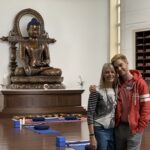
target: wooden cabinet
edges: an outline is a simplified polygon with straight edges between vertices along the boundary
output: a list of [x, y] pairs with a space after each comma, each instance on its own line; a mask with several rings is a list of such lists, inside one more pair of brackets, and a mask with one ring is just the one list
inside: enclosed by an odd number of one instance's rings
[[6, 89], [1, 91], [4, 97], [4, 107], [1, 113], [1, 115], [16, 115], [43, 114], [62, 113], [85, 113], [86, 111], [81, 105], [81, 96], [84, 91], [85, 90], [68, 90], [64, 89], [44, 90], [18, 90], [10, 90]]
[[148, 82], [150, 81], [150, 30], [148, 31], [144, 31], [136, 32], [135, 35], [135, 40], [136, 56], [136, 69], [139, 70], [142, 74], [143, 78]]

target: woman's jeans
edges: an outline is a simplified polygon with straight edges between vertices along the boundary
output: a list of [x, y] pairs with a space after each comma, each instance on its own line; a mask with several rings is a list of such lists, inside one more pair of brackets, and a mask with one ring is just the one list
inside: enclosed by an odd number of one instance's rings
[[114, 142], [115, 144], [114, 139], [114, 129], [110, 128], [112, 129], [103, 129], [105, 128], [95, 126], [94, 129], [95, 135], [97, 142], [97, 146], [98, 146], [97, 150], [114, 150]]

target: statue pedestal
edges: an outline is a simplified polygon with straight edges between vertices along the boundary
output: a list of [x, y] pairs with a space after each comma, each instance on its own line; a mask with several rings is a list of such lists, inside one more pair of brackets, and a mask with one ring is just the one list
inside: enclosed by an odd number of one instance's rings
[[47, 89], [65, 89], [65, 87], [62, 83], [63, 81], [63, 77], [59, 76], [11, 76], [11, 84], [6, 86], [9, 89], [32, 89], [30, 90], [35, 89], [43, 89], [43, 85], [46, 84], [47, 84], [49, 88]]
[[81, 105], [81, 94], [85, 91], [83, 90], [79, 90], [55, 89], [48, 90], [38, 89], [23, 90], [17, 89], [18, 90], [11, 89], [4, 89], [0, 92], [3, 94], [4, 98], [4, 107], [1, 113], [1, 115], [25, 115], [44, 114], [63, 113], [84, 113], [86, 112], [84, 108]]

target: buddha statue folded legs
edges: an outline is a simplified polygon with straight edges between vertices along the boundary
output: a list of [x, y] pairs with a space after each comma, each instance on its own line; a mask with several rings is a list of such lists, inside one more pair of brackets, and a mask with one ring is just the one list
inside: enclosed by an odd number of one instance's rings
[[50, 67], [46, 67], [34, 68], [29, 67], [25, 69], [22, 67], [17, 67], [15, 70], [15, 76], [26, 76], [24, 75], [31, 76], [37, 75], [48, 76], [61, 76], [62, 72], [61, 69], [57, 68]]

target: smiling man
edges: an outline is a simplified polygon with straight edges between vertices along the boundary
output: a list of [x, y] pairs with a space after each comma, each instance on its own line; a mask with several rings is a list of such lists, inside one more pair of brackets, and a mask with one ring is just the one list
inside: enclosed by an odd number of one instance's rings
[[150, 98], [148, 86], [142, 76], [140, 72], [136, 70], [129, 70], [128, 65], [128, 61], [125, 55], [119, 54], [117, 54], [110, 60], [119, 76], [118, 87], [118, 97], [116, 111], [115, 119], [116, 127], [115, 133], [116, 141], [116, 150], [140, 150], [141, 143], [143, 131], [148, 124], [148, 120], [150, 117]]

